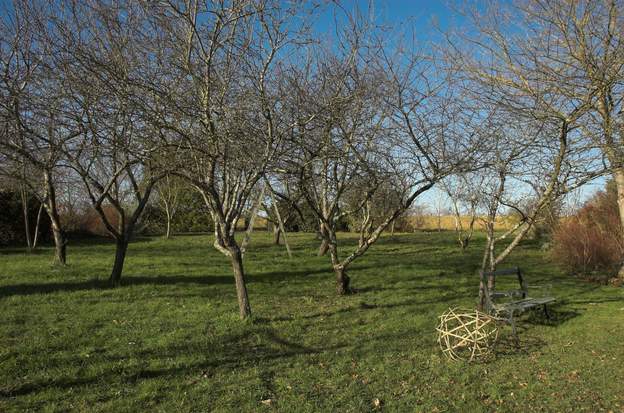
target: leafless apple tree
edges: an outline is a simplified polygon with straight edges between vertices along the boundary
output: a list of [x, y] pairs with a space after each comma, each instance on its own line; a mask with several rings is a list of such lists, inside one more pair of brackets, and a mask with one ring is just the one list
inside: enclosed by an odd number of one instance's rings
[[284, 5], [274, 0], [232, 2], [170, 1], [145, 5], [153, 17], [149, 37], [146, 41], [146, 59], [151, 67], [149, 78], [143, 81], [144, 95], [140, 102], [150, 114], [150, 122], [168, 141], [168, 145], [176, 150], [176, 157], [169, 162], [176, 174], [185, 178], [200, 192], [211, 214], [215, 229], [214, 247], [231, 260], [236, 286], [240, 315], [243, 319], [251, 315], [240, 246], [235, 237], [236, 224], [248, 209], [257, 184], [265, 175], [269, 166], [281, 155], [282, 142], [293, 127], [281, 113], [286, 109], [282, 97], [288, 93], [283, 87], [281, 74], [293, 64], [298, 43], [304, 42], [305, 22], [305, 4]]
[[[307, 63], [291, 74], [289, 80], [294, 120], [313, 118], [305, 127], [297, 127], [290, 142], [290, 156], [283, 161], [282, 171], [299, 180], [298, 185], [319, 223], [321, 237], [328, 248], [339, 294], [348, 294], [351, 290], [347, 269], [352, 262], [364, 254], [379, 238], [384, 230], [422, 194], [451, 172], [469, 168], [477, 150], [470, 127], [459, 128], [458, 108], [453, 106], [447, 93], [450, 87], [448, 79], [434, 76], [435, 61], [416, 50], [402, 48], [398, 41], [391, 53], [385, 46], [389, 41], [370, 34], [375, 31], [370, 22], [355, 13], [347, 16], [337, 44], [329, 42], [311, 46]], [[359, 239], [357, 247], [344, 256], [340, 255], [336, 224], [346, 215], [358, 220]], [[373, 200], [390, 186], [399, 200], [381, 216], [373, 220]]]
[[[61, 265], [66, 264], [66, 236], [61, 222], [57, 197], [57, 183], [63, 158], [61, 147], [66, 140], [76, 136], [76, 131], [65, 128], [58, 116], [61, 104], [59, 89], [62, 87], [53, 76], [48, 60], [51, 50], [41, 35], [39, 23], [45, 8], [35, 2], [15, 1], [12, 6], [14, 11], [10, 16], [0, 21], [0, 70], [2, 74], [1, 89], [1, 113], [2, 131], [0, 137], [0, 151], [19, 168], [13, 168], [12, 177], [19, 182], [24, 203], [30, 193], [34, 195], [48, 214], [52, 228], [55, 247], [54, 262]], [[27, 238], [31, 244], [27, 223]]]
[[[490, 171], [494, 184], [489, 187], [486, 230], [490, 234], [484, 255], [483, 269], [492, 270], [505, 259], [527, 234], [536, 221], [537, 217], [562, 195], [603, 173], [602, 164], [588, 148], [582, 126], [588, 119], [597, 95], [595, 89], [579, 89], [577, 83], [579, 68], [566, 52], [565, 41], [552, 30], [551, 25], [535, 19], [527, 11], [543, 2], [519, 2], [510, 8], [493, 6], [482, 13], [472, 9], [469, 15], [473, 35], [459, 34], [451, 39], [449, 61], [461, 68], [467, 87], [486, 109], [503, 117], [501, 127], [490, 138], [494, 148]], [[502, 204], [519, 212], [521, 218], [518, 224], [496, 239], [493, 234], [493, 219]], [[534, 190], [533, 202], [524, 202], [530, 209], [522, 210], [517, 202], [510, 202], [506, 192], [511, 180], [516, 180], [515, 197], [522, 191], [518, 182], [523, 182]], [[495, 252], [496, 241], [509, 237], [510, 241], [501, 251]]]

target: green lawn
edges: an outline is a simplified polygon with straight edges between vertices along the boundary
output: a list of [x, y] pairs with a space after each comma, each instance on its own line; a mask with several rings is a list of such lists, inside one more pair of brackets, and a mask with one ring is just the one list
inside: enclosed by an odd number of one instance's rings
[[108, 289], [105, 282], [112, 263], [114, 244], [98, 242], [71, 244], [68, 250], [69, 266], [63, 269], [52, 267], [49, 248], [29, 256], [18, 250], [0, 249], [0, 411], [144, 411], [323, 412], [372, 411], [378, 398], [384, 411], [462, 412], [485, 411], [624, 411], [624, 289], [590, 284], [561, 274], [535, 245], [529, 243], [515, 251], [509, 264], [523, 266], [530, 284], [552, 284], [552, 294], [559, 298], [551, 322], [536, 315], [523, 318], [521, 333], [522, 350], [516, 351], [504, 336], [493, 360], [486, 363], [449, 362], [442, 358], [436, 343], [435, 327], [438, 315], [451, 306], [474, 306], [478, 287], [476, 272], [484, 240], [478, 239], [466, 254], [461, 255], [450, 233], [422, 233], [383, 238], [349, 271], [358, 294], [337, 298], [327, 257], [315, 257], [317, 242], [312, 234], [290, 234], [295, 256], [289, 261], [284, 248], [271, 245], [269, 234], [254, 234], [246, 262], [254, 322], [240, 322], [229, 262], [212, 248], [209, 236], [186, 236], [167, 241], [157, 238], [140, 240], [130, 245], [121, 289]]

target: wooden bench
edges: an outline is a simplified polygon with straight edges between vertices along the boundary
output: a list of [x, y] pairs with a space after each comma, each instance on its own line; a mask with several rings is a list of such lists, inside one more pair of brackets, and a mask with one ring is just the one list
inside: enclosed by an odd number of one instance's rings
[[[502, 319], [511, 325], [514, 338], [518, 346], [518, 340], [515, 317], [533, 308], [542, 307], [546, 317], [550, 318], [547, 305], [556, 301], [554, 297], [547, 296], [535, 298], [529, 297], [528, 286], [521, 270], [518, 266], [516, 268], [500, 270], [492, 272], [481, 272], [481, 279], [483, 284], [485, 301], [485, 309], [487, 313], [498, 318]], [[516, 276], [519, 284], [519, 289], [515, 289], [503, 291], [499, 291], [494, 288], [491, 291], [488, 286], [488, 281], [490, 277], [507, 276], [507, 275]]]

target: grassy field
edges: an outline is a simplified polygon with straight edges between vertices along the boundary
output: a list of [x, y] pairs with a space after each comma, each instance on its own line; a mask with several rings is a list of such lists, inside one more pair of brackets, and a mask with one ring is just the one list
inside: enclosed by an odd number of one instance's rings
[[[112, 262], [114, 246], [106, 242], [72, 243], [69, 249], [69, 268], [52, 268], [50, 249], [27, 255], [18, 250], [0, 249], [0, 411], [164, 411], [303, 412], [420, 411], [424, 412], [523, 411], [624, 411], [624, 289], [591, 284], [562, 275], [535, 245], [528, 243], [517, 250], [509, 264], [523, 266], [530, 284], [550, 284], [559, 302], [550, 321], [535, 315], [523, 318], [519, 352], [503, 337], [493, 360], [486, 363], [449, 362], [442, 358], [436, 343], [435, 327], [438, 315], [451, 306], [475, 306], [477, 291], [476, 270], [484, 240], [478, 239], [466, 254], [460, 254], [451, 233], [421, 233], [382, 238], [351, 270], [352, 285], [360, 291], [349, 297], [336, 297], [327, 257], [315, 257], [317, 242], [311, 234], [291, 234], [295, 257], [289, 261], [283, 247], [272, 246], [268, 234], [256, 233], [246, 260], [254, 321], [240, 322], [229, 263], [212, 248], [209, 236], [184, 236], [173, 240], [143, 239], [131, 244], [121, 289], [108, 289], [105, 282]], [[356, 239], [344, 234], [343, 239], [356, 243]]]

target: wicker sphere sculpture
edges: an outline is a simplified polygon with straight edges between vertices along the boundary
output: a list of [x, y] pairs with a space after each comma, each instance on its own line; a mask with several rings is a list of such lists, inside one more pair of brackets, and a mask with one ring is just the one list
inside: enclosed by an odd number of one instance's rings
[[438, 333], [438, 342], [443, 353], [447, 358], [455, 360], [463, 360], [472, 361], [478, 358], [482, 358], [491, 352], [492, 348], [498, 337], [498, 329], [495, 318], [477, 310], [464, 310], [455, 308], [451, 308], [439, 317], [440, 322], [436, 329]]

